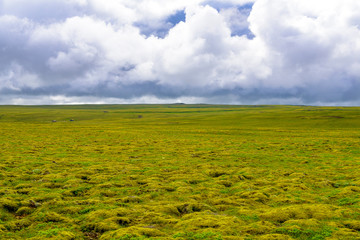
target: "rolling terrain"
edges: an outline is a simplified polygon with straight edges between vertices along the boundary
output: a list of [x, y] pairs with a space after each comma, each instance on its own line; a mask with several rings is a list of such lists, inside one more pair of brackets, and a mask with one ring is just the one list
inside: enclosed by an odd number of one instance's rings
[[0, 239], [127, 239], [276, 239], [360, 239], [360, 108], [350, 107], [188, 105], [172, 104], [168, 105], [90, 105], [68, 106], [0, 106]]

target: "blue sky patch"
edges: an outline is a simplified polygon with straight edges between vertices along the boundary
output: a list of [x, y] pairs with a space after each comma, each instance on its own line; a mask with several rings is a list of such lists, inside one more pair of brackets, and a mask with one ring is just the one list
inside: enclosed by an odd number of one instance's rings
[[232, 31], [231, 35], [232, 37], [237, 36], [242, 36], [246, 35], [247, 38], [250, 39], [250, 40], [255, 38], [255, 36], [248, 27], [247, 29], [243, 29], [237, 30]]
[[186, 16], [185, 12], [186, 11], [182, 10], [181, 11], [177, 11], [175, 14], [171, 15], [163, 21], [163, 23], [159, 26], [161, 27], [152, 27], [151, 25], [144, 23], [138, 23], [134, 25], [139, 28], [141, 32], [141, 34], [145, 35], [146, 37], [155, 36], [161, 38], [165, 38], [169, 32], [169, 30], [179, 23], [181, 22], [185, 22]]
[[255, 3], [247, 3], [249, 4], [242, 5], [237, 8], [241, 11], [242, 10], [249, 10], [249, 14], [250, 13], [254, 4]]
[[[231, 36], [241, 36], [246, 35], [248, 39], [253, 39], [255, 36], [251, 31], [249, 28], [249, 26], [248, 24], [246, 28], [234, 28], [233, 27]], [[237, 7], [238, 10], [244, 17], [245, 15], [247, 19], [252, 11], [253, 3], [248, 3], [250, 4], [247, 4]]]
[[[234, 7], [234, 4], [232, 3], [222, 3], [214, 0], [205, 1], [203, 5], [208, 5], [220, 11], [221, 9], [232, 8]], [[248, 4], [238, 5], [237, 5], [239, 10], [245, 9], [249, 9], [251, 10], [254, 4], [255, 3], [246, 3]]]
[[177, 24], [182, 21], [185, 22], [186, 16], [185, 11], [183, 10], [179, 11], [178, 11], [173, 15], [172, 15], [167, 18], [167, 22], [172, 24], [173, 26]]

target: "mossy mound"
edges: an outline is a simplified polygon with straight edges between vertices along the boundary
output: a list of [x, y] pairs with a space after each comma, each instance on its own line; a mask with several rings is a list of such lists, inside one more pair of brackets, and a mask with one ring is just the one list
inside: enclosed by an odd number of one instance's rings
[[214, 210], [208, 205], [203, 203], [199, 203], [194, 201], [192, 202], [188, 202], [176, 204], [168, 204], [164, 206], [159, 207], [159, 209], [161, 212], [175, 216], [182, 216], [191, 213], [195, 212], [199, 212], [209, 210]]
[[269, 211], [259, 215], [261, 218], [269, 221], [282, 223], [289, 220], [294, 219], [309, 219], [313, 218], [319, 220], [329, 219], [339, 217], [341, 217], [340, 213], [336, 212], [337, 208], [333, 206], [329, 205], [321, 204], [315, 205], [311, 205], [305, 204], [307, 205], [297, 205], [285, 207], [278, 208], [269, 210]]
[[4, 199], [0, 199], [0, 206], [5, 209], [11, 212], [16, 212], [20, 205], [18, 201], [8, 198], [2, 198]]
[[24, 218], [24, 219], [12, 221], [5, 224], [5, 228], [10, 231], [18, 231], [22, 229], [26, 228], [33, 224], [33, 222], [32, 220], [28, 218]]
[[275, 229], [275, 225], [269, 222], [265, 221], [261, 221], [254, 223], [242, 227], [238, 230], [242, 233], [244, 233], [248, 235], [261, 235], [266, 234], [271, 232]]
[[180, 222], [174, 226], [177, 229], [181, 229], [185, 231], [191, 232], [201, 230], [214, 230], [224, 235], [236, 235], [238, 230], [240, 226], [244, 225], [244, 222], [235, 217], [231, 216], [216, 214], [210, 211], [203, 212], [199, 212], [188, 214], [182, 217]]
[[342, 188], [340, 192], [337, 195], [337, 197], [349, 197], [360, 194], [360, 187], [356, 186], [348, 186], [343, 188]]
[[34, 208], [26, 207], [21, 207], [16, 211], [16, 215], [17, 215], [21, 216], [28, 215], [34, 212]]
[[206, 231], [198, 232], [179, 232], [173, 235], [172, 238], [164, 238], [167, 239], [188, 240], [198, 240], [202, 239], [215, 240], [243, 240], [244, 238], [236, 236], [227, 236], [223, 237], [221, 234], [204, 230]]
[[149, 214], [148, 216], [144, 216], [144, 220], [149, 223], [155, 225], [164, 227], [167, 226], [171, 227], [180, 221], [179, 220], [179, 219], [171, 217], [172, 216], [164, 216], [160, 214], [152, 213], [154, 214]]
[[215, 170], [211, 170], [207, 171], [207, 173], [209, 176], [213, 178], [217, 178], [224, 175], [230, 174], [230, 172], [225, 169], [213, 169]]
[[289, 237], [291, 236], [280, 234], [266, 234], [261, 236], [257, 239], [262, 240], [292, 240], [293, 238]]
[[143, 237], [148, 238], [165, 236], [166, 234], [152, 226], [132, 226], [134, 227], [122, 228], [115, 231], [110, 231], [104, 234], [100, 237], [100, 240], [104, 240], [123, 239], [135, 239]]
[[112, 219], [107, 219], [107, 220], [91, 222], [84, 224], [81, 228], [83, 232], [92, 232], [103, 233], [108, 231], [115, 230], [119, 228], [119, 225]]
[[358, 220], [347, 220], [349, 221], [345, 221], [344, 220], [343, 225], [346, 227], [350, 229], [357, 230], [355, 231], [360, 231], [360, 221]]
[[46, 222], [58, 222], [71, 223], [72, 221], [71, 219], [67, 218], [68, 217], [62, 215], [55, 212], [39, 212], [38, 214], [37, 212], [36, 220]]
[[84, 232], [94, 232], [103, 233], [108, 231], [115, 230], [122, 226], [126, 226], [130, 224], [132, 220], [128, 217], [125, 217], [131, 212], [121, 208], [117, 209], [107, 210], [99, 210], [93, 211], [87, 214], [85, 220], [82, 222], [84, 222], [81, 227]]
[[283, 224], [284, 226], [289, 225], [294, 225], [302, 227], [313, 228], [319, 227], [321, 224], [321, 222], [319, 220], [315, 219], [290, 219], [292, 220], [285, 221]]
[[55, 239], [58, 240], [71, 240], [80, 239], [79, 236], [77, 236], [73, 233], [69, 231], [60, 231], [56, 237]]
[[240, 194], [239, 193], [239, 197], [246, 199], [250, 199], [254, 201], [262, 203], [266, 203], [270, 198], [269, 194], [259, 191], [246, 191], [248, 192], [244, 192]]
[[345, 240], [355, 240], [360, 239], [360, 233], [357, 231], [351, 229], [345, 228], [339, 228], [331, 234], [333, 235], [325, 240], [340, 240], [338, 239]]

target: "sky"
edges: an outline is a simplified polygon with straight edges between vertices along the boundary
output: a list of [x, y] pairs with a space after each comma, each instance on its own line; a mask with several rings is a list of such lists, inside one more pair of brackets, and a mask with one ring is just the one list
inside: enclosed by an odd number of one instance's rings
[[161, 0], [0, 0], [0, 104], [72, 104], [95, 103], [198, 103], [221, 104], [280, 104], [360, 106], [360, 0]]

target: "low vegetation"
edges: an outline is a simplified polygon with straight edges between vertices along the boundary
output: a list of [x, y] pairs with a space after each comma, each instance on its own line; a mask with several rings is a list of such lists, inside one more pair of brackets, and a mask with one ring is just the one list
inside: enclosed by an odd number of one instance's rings
[[0, 239], [98, 239], [102, 240], [171, 239], [212, 239], [216, 240], [249, 239], [328, 239], [360, 239], [360, 108], [288, 106], [241, 106], [175, 105], [100, 105], [66, 106], [0, 106]]

